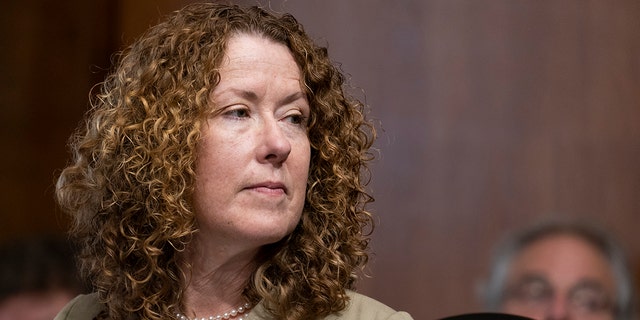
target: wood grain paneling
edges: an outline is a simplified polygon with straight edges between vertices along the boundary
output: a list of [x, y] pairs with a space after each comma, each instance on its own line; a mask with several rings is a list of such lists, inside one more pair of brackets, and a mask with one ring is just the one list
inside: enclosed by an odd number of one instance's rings
[[60, 233], [66, 230], [67, 220], [55, 207], [53, 196], [53, 188], [56, 172], [64, 166], [68, 157], [65, 143], [86, 109], [89, 88], [104, 77], [104, 69], [108, 67], [108, 57], [114, 46], [109, 36], [113, 27], [113, 8], [109, 1], [68, 1], [63, 5], [54, 1], [11, 1], [3, 2], [3, 8], [0, 12], [2, 47], [0, 51], [1, 76], [0, 101], [0, 144], [3, 151], [0, 160], [0, 195], [2, 199], [0, 241], [27, 234], [40, 233]]

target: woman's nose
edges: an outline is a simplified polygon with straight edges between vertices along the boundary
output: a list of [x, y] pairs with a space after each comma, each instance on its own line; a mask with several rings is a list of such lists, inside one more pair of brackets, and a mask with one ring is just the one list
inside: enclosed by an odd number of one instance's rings
[[291, 144], [289, 139], [276, 119], [270, 119], [265, 121], [262, 129], [258, 132], [260, 143], [258, 147], [258, 153], [259, 161], [264, 162], [269, 162], [275, 165], [280, 165], [286, 160], [291, 151]]

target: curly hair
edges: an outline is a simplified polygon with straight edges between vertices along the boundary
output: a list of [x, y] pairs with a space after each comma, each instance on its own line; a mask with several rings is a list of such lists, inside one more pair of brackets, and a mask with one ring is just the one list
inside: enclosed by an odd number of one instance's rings
[[99, 87], [100, 91], [92, 98], [86, 121], [71, 138], [72, 163], [62, 171], [57, 183], [57, 198], [61, 208], [73, 217], [74, 222], [70, 232], [80, 243], [82, 267], [107, 306], [102, 318], [123, 319], [130, 315], [146, 319], [174, 317], [174, 311], [180, 308], [184, 290], [178, 254], [187, 247], [197, 226], [191, 201], [195, 178], [194, 166], [201, 128], [210, 112], [209, 95], [219, 81], [218, 69], [229, 38], [237, 34], [256, 34], [286, 45], [291, 51], [302, 72], [304, 85], [311, 107], [308, 130], [311, 152], [306, 198], [301, 219], [294, 231], [282, 240], [263, 249], [264, 255], [242, 294], [251, 302], [262, 301], [266, 309], [277, 319], [314, 319], [345, 309], [348, 299], [345, 290], [353, 288], [357, 271], [367, 263], [369, 238], [374, 226], [371, 215], [364, 207], [374, 199], [364, 190], [369, 178], [368, 163], [373, 157], [369, 150], [375, 138], [375, 129], [366, 118], [365, 105], [345, 92], [345, 77], [332, 63], [325, 48], [316, 45], [292, 15], [271, 13], [259, 8], [209, 3], [188, 5], [151, 29], [119, 56], [116, 68]]

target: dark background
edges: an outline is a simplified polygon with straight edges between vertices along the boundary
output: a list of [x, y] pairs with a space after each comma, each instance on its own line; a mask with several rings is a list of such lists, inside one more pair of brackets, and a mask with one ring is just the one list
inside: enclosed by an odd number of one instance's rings
[[[317, 41], [328, 46], [333, 58], [349, 76], [354, 92], [371, 106], [371, 117], [380, 122], [379, 156], [374, 165], [371, 189], [377, 200], [372, 207], [379, 222], [373, 241], [374, 256], [368, 272], [373, 276], [361, 280], [359, 290], [394, 307], [411, 312], [415, 319], [432, 319], [448, 315], [482, 310], [474, 296], [486, 269], [491, 248], [504, 232], [546, 216], [568, 216], [593, 221], [612, 231], [627, 251], [637, 276], [640, 272], [640, 166], [640, 1], [437, 0], [410, 1], [352, 0], [277, 0], [260, 2], [274, 9], [293, 13]], [[0, 102], [0, 189], [1, 203], [0, 241], [44, 233], [62, 234], [69, 223], [53, 202], [53, 183], [68, 159], [66, 141], [87, 108], [89, 88], [102, 79], [110, 67], [110, 55], [126, 46], [151, 24], [188, 1], [70, 0], [66, 1], [7, 0], [0, 11]], [[254, 5], [258, 1], [238, 1]]]

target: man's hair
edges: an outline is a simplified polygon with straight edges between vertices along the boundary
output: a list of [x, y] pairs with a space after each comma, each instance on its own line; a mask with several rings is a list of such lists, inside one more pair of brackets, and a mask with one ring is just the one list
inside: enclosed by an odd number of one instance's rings
[[348, 300], [345, 290], [353, 287], [357, 271], [367, 263], [369, 236], [373, 228], [372, 217], [364, 206], [373, 200], [364, 188], [368, 182], [367, 162], [373, 158], [369, 151], [376, 131], [365, 117], [365, 105], [344, 93], [345, 77], [331, 62], [325, 48], [316, 46], [297, 21], [289, 14], [277, 15], [261, 9], [208, 3], [188, 5], [148, 31], [119, 57], [117, 67], [100, 86], [84, 124], [70, 139], [73, 162], [62, 171], [56, 186], [59, 205], [75, 219], [71, 234], [79, 239], [83, 269], [91, 279], [109, 309], [103, 317], [123, 320], [129, 313], [148, 320], [173, 317], [183, 298], [182, 275], [177, 255], [187, 247], [197, 227], [191, 200], [195, 179], [194, 166], [201, 129], [211, 111], [209, 95], [220, 80], [219, 68], [229, 38], [238, 34], [249, 34], [267, 38], [288, 46], [301, 70], [303, 87], [312, 106], [307, 133], [312, 148], [306, 198], [301, 220], [293, 232], [282, 240], [263, 249], [259, 263], [244, 292], [245, 298], [254, 303], [260, 300], [277, 319], [310, 319], [343, 310]]

